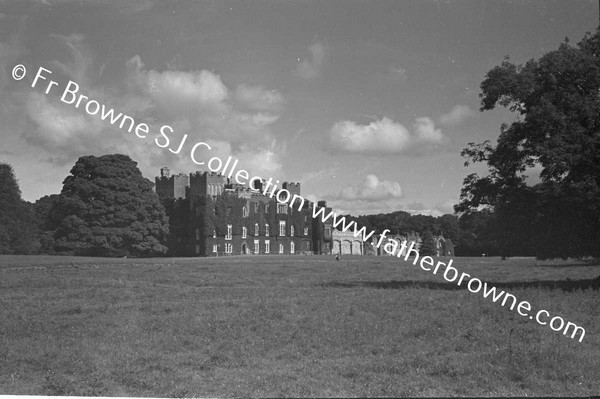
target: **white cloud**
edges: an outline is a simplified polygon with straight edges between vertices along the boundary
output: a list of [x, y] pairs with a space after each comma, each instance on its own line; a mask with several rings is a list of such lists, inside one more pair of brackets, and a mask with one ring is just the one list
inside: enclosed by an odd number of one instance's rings
[[389, 212], [390, 209], [399, 209], [403, 195], [400, 183], [386, 180], [381, 180], [374, 174], [369, 174], [361, 181], [351, 186], [346, 187], [336, 193], [324, 195], [323, 198], [328, 200], [330, 205], [339, 213], [350, 213], [355, 215], [379, 212]]
[[[180, 126], [175, 130], [196, 136], [200, 140], [211, 140], [227, 143], [229, 154], [256, 166], [260, 163], [257, 161], [261, 158], [266, 166], [260, 166], [261, 171], [267, 169], [275, 170], [281, 167], [279, 160], [281, 153], [265, 150], [276, 146], [276, 140], [269, 129], [279, 118], [284, 106], [283, 96], [276, 91], [259, 86], [241, 84], [232, 92], [217, 74], [206, 70], [185, 72], [168, 70], [163, 72], [147, 70], [139, 56], [135, 56], [128, 61], [128, 71], [130, 80], [130, 92], [139, 92], [141, 96], [149, 96], [155, 105], [154, 113], [162, 117], [164, 123], [172, 122], [174, 128]], [[241, 166], [250, 169], [249, 164]]]
[[322, 43], [317, 42], [309, 46], [310, 57], [301, 61], [297, 66], [295, 73], [299, 76], [307, 80], [314, 78], [319, 75], [321, 67], [323, 66], [325, 60], [327, 49]]
[[219, 75], [207, 70], [186, 72], [169, 70], [161, 72], [154, 70], [146, 71], [140, 57], [135, 55], [127, 63], [128, 73], [131, 85], [151, 97], [156, 103], [172, 111], [192, 111], [196, 112], [223, 108], [229, 95], [229, 91]]
[[[80, 93], [107, 106], [132, 117], [136, 123], [146, 122], [150, 128], [146, 138], [139, 138], [134, 134], [100, 119], [98, 115], [88, 115], [82, 105], [78, 109], [62, 102], [55, 96], [47, 95], [37, 88], [18, 93], [19, 99], [14, 96], [0, 101], [0, 116], [10, 111], [5, 105], [17, 102], [21, 103], [19, 120], [23, 121], [13, 135], [31, 148], [35, 146], [38, 162], [44, 168], [56, 171], [74, 163], [82, 155], [101, 155], [109, 153], [124, 153], [137, 161], [144, 175], [151, 177], [164, 165], [186, 173], [197, 169], [205, 170], [206, 166], [200, 167], [192, 162], [190, 155], [191, 148], [198, 140], [216, 144], [209, 157], [218, 156], [225, 160], [229, 155], [240, 160], [238, 167], [268, 177], [283, 178], [281, 160], [286, 148], [277, 143], [269, 128], [279, 119], [284, 105], [283, 97], [277, 92], [260, 86], [241, 84], [232, 92], [218, 74], [207, 70], [187, 71], [147, 69], [139, 56], [132, 57], [126, 64], [127, 84], [113, 87], [96, 86], [96, 73], [90, 66], [91, 57], [82, 36], [67, 36], [56, 36], [70, 52], [71, 57], [53, 64], [52, 70], [68, 75], [80, 85]], [[160, 127], [167, 124], [173, 127], [174, 133], [170, 134], [172, 150], [176, 148], [186, 133], [188, 138], [180, 154], [174, 154], [153, 144]]]
[[399, 183], [385, 180], [380, 180], [375, 174], [370, 174], [366, 176], [365, 180], [356, 185], [344, 188], [338, 195], [339, 198], [347, 200], [370, 200], [377, 201], [394, 198], [398, 198], [402, 197], [402, 191]]
[[228, 89], [221, 80], [220, 76], [206, 70], [190, 72], [172, 71], [159, 72], [152, 70], [148, 72], [148, 79], [149, 89], [155, 99], [160, 102], [167, 103], [173, 100], [190, 102], [204, 105], [223, 102], [228, 96]]
[[447, 113], [441, 115], [439, 119], [440, 124], [448, 126], [452, 126], [457, 125], [463, 122], [467, 118], [473, 117], [477, 114], [466, 105], [456, 105], [452, 110]]
[[417, 138], [421, 141], [429, 143], [441, 143], [445, 140], [440, 129], [436, 129], [434, 123], [432, 119], [427, 117], [420, 117], [416, 119], [414, 124], [414, 128]]
[[261, 86], [256, 86], [241, 84], [237, 88], [235, 94], [236, 100], [242, 105], [251, 110], [266, 111], [280, 111], [284, 103], [284, 100], [281, 94], [275, 90], [267, 90]]
[[406, 152], [419, 146], [431, 144], [439, 144], [444, 142], [445, 138], [440, 130], [435, 128], [434, 122], [429, 118], [425, 117], [417, 118], [414, 125], [415, 133], [411, 134], [406, 127], [386, 117], [384, 117], [365, 125], [350, 121], [341, 121], [334, 124], [329, 133], [332, 149], [336, 151], [354, 153], [377, 154], [393, 154]]
[[343, 121], [335, 123], [330, 131], [330, 137], [332, 146], [334, 150], [359, 153], [396, 153], [405, 150], [409, 145], [411, 140], [409, 131], [402, 125], [397, 123], [386, 117], [364, 125], [358, 124], [352, 121]]

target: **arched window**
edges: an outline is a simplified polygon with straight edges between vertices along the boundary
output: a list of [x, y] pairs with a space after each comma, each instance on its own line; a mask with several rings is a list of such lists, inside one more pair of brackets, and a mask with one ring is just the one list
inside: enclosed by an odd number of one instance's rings
[[284, 220], [280, 220], [279, 223], [279, 236], [285, 236], [286, 234], [286, 223]]

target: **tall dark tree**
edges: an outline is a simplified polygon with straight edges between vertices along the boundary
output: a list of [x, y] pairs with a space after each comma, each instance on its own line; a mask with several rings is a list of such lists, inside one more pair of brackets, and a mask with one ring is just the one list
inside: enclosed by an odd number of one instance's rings
[[151, 256], [165, 254], [166, 248], [163, 243], [169, 230], [164, 208], [152, 189], [153, 184], [141, 175], [136, 163], [127, 156], [117, 154], [98, 157], [92, 156], [82, 156], [71, 170], [71, 175], [65, 179], [60, 197], [50, 211], [54, 220], [58, 221], [54, 235], [56, 251], [82, 255], [105, 256]]
[[[454, 210], [468, 214], [483, 207], [493, 210], [497, 242], [504, 255], [529, 252], [541, 258], [600, 256], [600, 146], [600, 33], [587, 34], [577, 46], [572, 46], [566, 41], [556, 50], [546, 54], [538, 60], [530, 60], [524, 65], [515, 65], [507, 59], [489, 72], [481, 85], [481, 111], [490, 110], [499, 105], [508, 109], [517, 116], [512, 124], [503, 124], [496, 146], [486, 141], [480, 144], [471, 143], [462, 151], [468, 162], [486, 162], [489, 167], [489, 175], [481, 177], [473, 173], [465, 179], [460, 202]], [[540, 183], [534, 186], [529, 185], [526, 176], [534, 166], [541, 169]]]
[[36, 238], [37, 233], [32, 206], [21, 199], [21, 193], [13, 170], [11, 166], [2, 162], [0, 165], [0, 254], [26, 254], [36, 252], [39, 246]]
[[47, 195], [38, 199], [34, 205], [35, 214], [38, 227], [40, 234], [39, 239], [42, 253], [53, 254], [55, 241], [53, 236], [60, 222], [57, 218], [56, 212], [54, 210], [54, 206], [60, 201], [60, 195], [56, 194]]
[[460, 234], [455, 250], [456, 256], [480, 256], [484, 254], [491, 256], [499, 255], [498, 246], [493, 233], [495, 229], [493, 221], [494, 215], [489, 210], [466, 212], [459, 219]]
[[422, 256], [436, 256], [436, 250], [435, 241], [433, 236], [431, 232], [428, 230], [423, 234], [421, 244], [419, 248], [419, 254]]

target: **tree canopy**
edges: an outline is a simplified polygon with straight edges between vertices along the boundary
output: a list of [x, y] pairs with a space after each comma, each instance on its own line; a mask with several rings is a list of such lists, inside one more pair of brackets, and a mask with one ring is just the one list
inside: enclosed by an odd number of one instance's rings
[[[166, 248], [163, 244], [168, 232], [167, 217], [158, 197], [152, 189], [153, 184], [141, 175], [136, 163], [127, 156], [117, 154], [98, 157], [92, 156], [81, 156], [63, 183], [63, 188], [59, 197], [45, 199], [38, 207], [46, 212], [46, 222], [52, 230], [54, 250], [59, 253], [72, 253], [78, 255], [111, 256], [152, 256], [166, 253]], [[51, 210], [47, 210], [49, 202]]]
[[[566, 40], [555, 50], [544, 55], [538, 60], [531, 60], [523, 65], [514, 65], [508, 58], [488, 72], [481, 86], [481, 111], [492, 110], [498, 106], [505, 107], [517, 117], [511, 124], [502, 124], [496, 146], [487, 141], [478, 144], [470, 143], [461, 154], [467, 158], [466, 165], [472, 162], [486, 162], [490, 173], [482, 177], [472, 173], [465, 178], [460, 203], [455, 207], [455, 211], [466, 214], [483, 209], [493, 212], [494, 238], [504, 255], [534, 254], [541, 258], [599, 256], [600, 251], [600, 36], [598, 30], [595, 35], [588, 34], [574, 47]], [[539, 170], [539, 183], [532, 185], [526, 176]]]
[[32, 206], [21, 199], [21, 193], [13, 169], [10, 165], [0, 162], [0, 254], [24, 254], [36, 252], [38, 248], [38, 243], [36, 238], [37, 234]]

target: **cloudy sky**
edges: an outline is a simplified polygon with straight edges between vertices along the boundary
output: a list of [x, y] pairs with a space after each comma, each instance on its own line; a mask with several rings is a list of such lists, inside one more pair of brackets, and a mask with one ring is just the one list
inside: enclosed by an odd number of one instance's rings
[[[122, 153], [136, 160], [144, 175], [153, 180], [163, 165], [176, 173], [203, 170], [191, 161], [190, 151], [194, 143], [204, 140], [213, 150], [196, 153], [199, 160], [232, 155], [244, 169], [267, 178], [301, 182], [305, 197], [324, 199], [338, 211], [362, 214], [400, 210], [435, 215], [451, 212], [466, 174], [482, 169], [464, 167], [460, 151], [468, 143], [497, 138], [500, 124], [512, 120], [506, 111], [479, 112], [479, 85], [487, 72], [508, 55], [519, 64], [556, 48], [566, 36], [575, 42], [598, 25], [598, 1], [238, 1], [134, 1], [0, 0], [0, 161], [13, 165], [26, 201], [61, 191], [62, 182], [80, 155]], [[83, 95], [149, 126], [144, 139], [85, 111], [85, 99], [78, 108], [59, 99], [69, 79], [77, 83]], [[179, 155], [153, 142], [164, 124], [173, 127], [170, 147], [175, 149], [185, 134], [189, 135]], [[12, 68], [20, 63], [28, 69], [21, 81], [12, 78]], [[31, 88], [39, 66], [52, 72]], [[49, 79], [58, 82], [46, 94]]]

